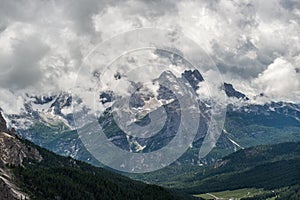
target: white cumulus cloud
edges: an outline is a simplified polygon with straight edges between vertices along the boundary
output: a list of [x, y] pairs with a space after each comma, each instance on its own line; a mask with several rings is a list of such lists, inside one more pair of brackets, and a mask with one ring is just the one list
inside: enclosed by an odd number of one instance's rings
[[259, 76], [253, 81], [256, 87], [260, 88], [265, 95], [277, 99], [282, 100], [286, 100], [290, 97], [296, 96], [300, 97], [299, 91], [300, 85], [300, 74], [296, 72], [295, 67], [291, 63], [287, 61], [282, 58], [276, 58], [273, 63], [268, 66], [266, 70], [259, 74]]

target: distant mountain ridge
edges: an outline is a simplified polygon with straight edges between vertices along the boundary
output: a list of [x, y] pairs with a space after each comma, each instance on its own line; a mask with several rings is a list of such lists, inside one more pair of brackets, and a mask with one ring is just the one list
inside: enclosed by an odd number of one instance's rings
[[[222, 158], [210, 166], [191, 167], [193, 166], [170, 166], [155, 172], [141, 175], [132, 175], [132, 178], [162, 185], [166, 187], [175, 188], [191, 194], [197, 194], [245, 188], [262, 188], [266, 190], [273, 190], [282, 188], [296, 186], [296, 188], [300, 188], [300, 174], [299, 170], [300, 166], [300, 142], [291, 142], [272, 145], [261, 145], [240, 150]], [[164, 174], [172, 174], [172, 176], [167, 176]]]
[[162, 199], [193, 199], [191, 196], [164, 189], [158, 186], [141, 183], [101, 168], [94, 167], [88, 164], [70, 158], [59, 156], [35, 145], [28, 141], [21, 138], [16, 134], [9, 131], [3, 132], [6, 128], [6, 123], [0, 112], [0, 124], [3, 125], [0, 134], [0, 200], [28, 199], [63, 199], [67, 200], [86, 199]]
[[[205, 120], [200, 125], [199, 133], [196, 137], [192, 149], [178, 160], [178, 164], [186, 163], [197, 164], [209, 164], [214, 162], [218, 159], [241, 148], [263, 144], [272, 144], [291, 141], [300, 141], [296, 134], [300, 128], [300, 105], [283, 102], [273, 102], [262, 105], [251, 104], [246, 95], [236, 90], [232, 84], [228, 83], [224, 83], [224, 90], [228, 97], [234, 99], [240, 99], [241, 105], [237, 106], [233, 104], [228, 105], [227, 115], [223, 132], [216, 145], [217, 147], [204, 159], [199, 161], [194, 149], [200, 147], [204, 136], [208, 126]], [[10, 122], [10, 126], [16, 126], [23, 137], [58, 154], [68, 156], [88, 162], [97, 165], [101, 165], [85, 148], [78, 136], [74, 122], [73, 115], [72, 103], [80, 103], [81, 99], [68, 93], [61, 92], [61, 93], [42, 96], [26, 95], [25, 110], [19, 115], [6, 115]], [[164, 106], [170, 114], [169, 124], [163, 134], [158, 135], [157, 138], [152, 139], [147, 142], [142, 139], [137, 139], [130, 137], [126, 137], [115, 124], [111, 115], [106, 114], [101, 123], [107, 125], [107, 136], [111, 137], [112, 141], [121, 148], [134, 152], [144, 151], [142, 152], [152, 151], [165, 145], [174, 137], [176, 126], [179, 122], [180, 117], [175, 108], [179, 106], [177, 101], [171, 102], [174, 96], [170, 91], [163, 87], [159, 89], [158, 98], [171, 101]], [[182, 75], [191, 85], [196, 90], [199, 84], [204, 80], [200, 73], [196, 70], [187, 70]], [[131, 106], [139, 107], [144, 105], [144, 101], [149, 98], [141, 93], [136, 93], [130, 101]], [[113, 95], [111, 91], [107, 91], [99, 94], [99, 103], [105, 103], [113, 101]], [[85, 115], [88, 111], [83, 106], [78, 115]], [[200, 106], [204, 111], [207, 110], [203, 102]], [[145, 118], [145, 124], [148, 120]]]

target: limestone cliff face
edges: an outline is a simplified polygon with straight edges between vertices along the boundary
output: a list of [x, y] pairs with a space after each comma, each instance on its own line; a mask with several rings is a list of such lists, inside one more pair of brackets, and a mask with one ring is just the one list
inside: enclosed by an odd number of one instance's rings
[[8, 131], [5, 119], [4, 118], [0, 112], [0, 132], [8, 132]]
[[7, 127], [6, 122], [0, 112], [0, 200], [23, 199], [28, 199], [28, 195], [24, 194], [15, 184], [13, 175], [7, 167], [7, 165], [22, 166], [25, 158], [41, 161], [43, 158], [39, 153], [37, 149], [31, 147], [26, 145], [15, 133], [15, 131], [9, 131]]
[[37, 149], [32, 148], [27, 146], [20, 140], [15, 136], [10, 135], [9, 133], [1, 132], [0, 133], [0, 164], [9, 165], [21, 166], [25, 158], [27, 158], [40, 161], [42, 160], [42, 158]]
[[0, 182], [0, 198], [6, 200], [10, 200], [19, 199], [12, 193], [11, 188], [1, 177]]

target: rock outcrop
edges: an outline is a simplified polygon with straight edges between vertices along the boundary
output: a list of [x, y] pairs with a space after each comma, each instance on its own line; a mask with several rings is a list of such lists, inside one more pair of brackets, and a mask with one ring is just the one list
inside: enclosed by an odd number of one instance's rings
[[8, 132], [8, 131], [5, 119], [4, 118], [0, 112], [0, 132]]
[[8, 165], [21, 166], [25, 158], [27, 158], [40, 161], [42, 160], [42, 158], [37, 149], [27, 146], [14, 136], [10, 135], [9, 133], [1, 132], [0, 135], [0, 158], [1, 162], [5, 165]]
[[249, 98], [244, 94], [234, 89], [233, 85], [232, 84], [224, 83], [224, 88], [225, 92], [228, 97], [233, 97], [239, 99], [249, 100]]
[[9, 186], [4, 180], [0, 179], [0, 198], [6, 200], [12, 200], [17, 199], [12, 193], [11, 188]]
[[22, 166], [25, 158], [41, 161], [44, 158], [39, 154], [38, 150], [27, 145], [19, 138], [15, 132], [15, 130], [9, 131], [7, 127], [6, 122], [0, 112], [0, 200], [25, 199], [29, 199], [28, 196], [19, 189], [14, 182], [14, 178], [10, 170], [7, 166]]

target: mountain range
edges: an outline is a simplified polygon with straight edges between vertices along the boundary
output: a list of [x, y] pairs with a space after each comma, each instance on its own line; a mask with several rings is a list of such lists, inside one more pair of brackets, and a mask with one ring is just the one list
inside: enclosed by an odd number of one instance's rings
[[[74, 122], [74, 116], [88, 116], [89, 110], [82, 104], [82, 100], [78, 96], [63, 92], [55, 93], [48, 95], [37, 95], [27, 94], [23, 97], [24, 101], [23, 110], [18, 114], [10, 114], [4, 113], [0, 125], [2, 132], [3, 147], [2, 160], [8, 159], [8, 155], [16, 155], [18, 161], [3, 162], [1, 171], [3, 179], [1, 184], [6, 198], [27, 197], [39, 199], [46, 197], [50, 199], [79, 199], [86, 195], [91, 199], [108, 199], [114, 192], [125, 199], [139, 199], [157, 199], [156, 193], [163, 199], [186, 198], [194, 198], [190, 195], [204, 194], [212, 192], [260, 187], [266, 190], [265, 195], [270, 196], [274, 195], [270, 190], [276, 190], [280, 196], [289, 195], [297, 195], [299, 175], [297, 168], [299, 168], [299, 143], [289, 142], [300, 142], [300, 105], [289, 102], [270, 102], [262, 104], [258, 104], [241, 92], [236, 90], [232, 84], [225, 82], [223, 88], [227, 97], [227, 110], [223, 130], [214, 148], [206, 157], [199, 159], [198, 154], [208, 128], [209, 120], [209, 114], [203, 118], [199, 125], [198, 132], [193, 142], [182, 156], [169, 166], [154, 172], [143, 174], [134, 174], [122, 173], [118, 175], [113, 170], [99, 162], [86, 148], [82, 142], [77, 132], [81, 127]], [[173, 92], [166, 87], [160, 86], [156, 96], [144, 89], [142, 84], [132, 82], [137, 92], [129, 99], [129, 106], [135, 109], [146, 108], [151, 100], [164, 109], [167, 115], [166, 122], [158, 134], [149, 138], [138, 138], [126, 135], [117, 124], [109, 106], [98, 119], [99, 124], [103, 127], [103, 131], [112, 143], [122, 149], [134, 153], [146, 153], [158, 150], [166, 145], [175, 137], [180, 121], [180, 105]], [[200, 73], [196, 70], [187, 70], [177, 80], [186, 79], [193, 89], [197, 90], [203, 79]], [[103, 105], [110, 104], [119, 96], [111, 91], [104, 91], [99, 94], [98, 103]], [[140, 117], [135, 123], [141, 126], [147, 125], [150, 120], [149, 116], [155, 109]], [[210, 108], [209, 102], [199, 100], [199, 109], [204, 113], [209, 113]], [[97, 182], [95, 190], [88, 188], [92, 182]], [[15, 146], [16, 150], [12, 154], [7, 146]], [[108, 196], [99, 198], [99, 190]], [[73, 104], [79, 105], [79, 110], [74, 110]], [[38, 178], [33, 175], [38, 173], [44, 175]], [[74, 192], [65, 194], [66, 188]], [[159, 185], [167, 189], [147, 184], [154, 184]], [[3, 121], [8, 120], [8, 128]], [[64, 183], [69, 183], [72, 187], [67, 187]], [[93, 178], [96, 173], [97, 181]], [[165, 76], [160, 76], [163, 81]], [[156, 102], [164, 102], [162, 105]]]
[[242, 189], [249, 191], [254, 191], [250, 188], [261, 188], [259, 193], [252, 194], [248, 193], [240, 199], [244, 200], [273, 198], [278, 199], [297, 199], [300, 195], [300, 175], [299, 171], [300, 165], [300, 142], [293, 142], [270, 145], [261, 145], [239, 150], [220, 159], [212, 165], [198, 166], [188, 164], [184, 165], [172, 165], [158, 171], [137, 175], [126, 175], [144, 182], [159, 184], [158, 186], [135, 181], [117, 173], [82, 162], [69, 157], [59, 156], [24, 139], [13, 129], [7, 128], [4, 118], [0, 114], [0, 198], [5, 200], [20, 199], [132, 199], [206, 199], [212, 192]]
[[79, 199], [155, 199], [194, 199], [191, 196], [158, 186], [146, 184], [141, 182], [132, 180], [126, 177], [101, 168], [96, 167], [74, 159], [69, 157], [62, 157], [38, 146], [29, 141], [22, 138], [14, 131], [7, 129], [5, 119], [0, 115], [0, 194], [0, 200], [27, 199], [70, 199], [74, 200]]
[[[273, 102], [262, 104], [251, 103], [246, 95], [234, 89], [234, 86], [228, 83], [224, 83], [224, 90], [229, 100], [224, 127], [216, 146], [210, 154], [201, 160], [198, 159], [197, 152], [202, 143], [208, 127], [208, 122], [204, 120], [200, 125], [199, 131], [194, 141], [192, 147], [175, 163], [179, 164], [188, 163], [195, 165], [210, 164], [228, 154], [244, 148], [262, 144], [274, 144], [283, 142], [300, 141], [299, 135], [300, 127], [300, 105], [298, 104], [283, 102]], [[10, 126], [18, 129], [23, 138], [26, 138], [34, 143], [58, 154], [75, 158], [92, 164], [98, 166], [102, 165], [86, 150], [77, 133], [78, 127], [75, 126], [72, 104], [79, 104], [82, 100], [75, 96], [68, 93], [61, 92], [61, 93], [44, 96], [31, 95], [27, 94], [24, 98], [24, 109], [19, 115], [14, 115], [4, 114]], [[105, 113], [98, 121], [103, 127], [107, 137], [116, 145], [123, 149], [133, 152], [147, 152], [154, 151], [164, 146], [174, 137], [180, 118], [180, 114], [177, 110], [178, 105], [178, 101], [172, 101], [174, 94], [165, 88], [161, 87], [157, 98], [171, 101], [163, 106], [169, 116], [163, 130], [156, 136], [146, 140], [132, 137], [127, 137], [118, 127], [109, 111]], [[189, 81], [192, 86], [195, 90], [203, 79], [200, 73], [196, 70], [192, 71], [185, 71], [181, 76]], [[141, 92], [134, 95], [130, 102], [131, 106], [136, 107], [143, 106], [148, 98]], [[113, 95], [111, 91], [107, 91], [99, 94], [99, 103], [107, 103], [113, 101]], [[146, 115], [139, 123], [142, 124], [147, 124], [149, 119]], [[84, 115], [88, 112], [83, 106], [78, 115]], [[205, 103], [200, 104], [201, 109], [207, 110]]]

